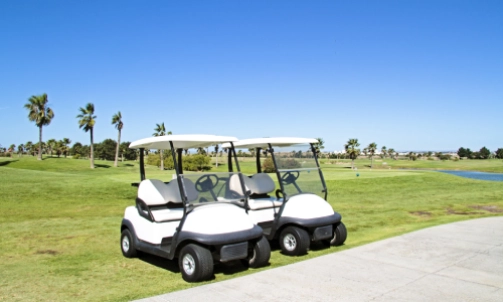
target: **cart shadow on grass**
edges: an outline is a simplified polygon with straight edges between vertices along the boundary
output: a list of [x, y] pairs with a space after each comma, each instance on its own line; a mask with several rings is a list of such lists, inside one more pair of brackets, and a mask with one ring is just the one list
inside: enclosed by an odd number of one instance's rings
[[[138, 259], [144, 262], [162, 269], [169, 271], [173, 273], [180, 273], [180, 271], [177, 258], [171, 260], [151, 254], [145, 253], [138, 251]], [[248, 268], [244, 265], [238, 260], [223, 263], [219, 262], [215, 262], [214, 270], [214, 274], [231, 275], [240, 272], [246, 271]], [[214, 280], [214, 277], [211, 279], [209, 280]], [[266, 265], [270, 267], [270, 264]]]

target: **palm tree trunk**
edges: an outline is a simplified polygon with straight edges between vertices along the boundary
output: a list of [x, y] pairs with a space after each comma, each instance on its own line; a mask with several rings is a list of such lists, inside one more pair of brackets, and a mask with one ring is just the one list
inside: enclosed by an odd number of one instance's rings
[[91, 128], [90, 131], [90, 138], [91, 142], [90, 149], [90, 168], [92, 169], [96, 168], [94, 166], [94, 157], [93, 140], [93, 128]]
[[161, 148], [160, 153], [161, 161], [161, 165], [160, 170], [163, 171], [164, 169], [163, 153], [163, 151]]
[[371, 156], [371, 170], [373, 167], [373, 156]]
[[39, 126], [39, 147], [38, 158], [36, 159], [41, 160], [42, 160], [42, 126]]
[[353, 158], [351, 164], [352, 162], [352, 170], [354, 170], [354, 160]]
[[120, 144], [121, 132], [119, 129], [118, 134], [118, 139], [116, 149], [116, 151], [114, 165], [116, 168], [118, 165], [119, 148]]

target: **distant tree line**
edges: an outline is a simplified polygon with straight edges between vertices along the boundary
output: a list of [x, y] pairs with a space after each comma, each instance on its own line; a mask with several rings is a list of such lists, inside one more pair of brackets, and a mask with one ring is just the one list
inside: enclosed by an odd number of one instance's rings
[[[112, 123], [118, 131], [118, 140], [107, 139], [98, 144], [94, 144], [94, 127], [97, 117], [94, 113], [95, 109], [94, 104], [89, 103], [79, 109], [80, 114], [77, 115], [79, 128], [90, 133], [90, 145], [84, 145], [80, 143], [76, 143], [70, 148], [71, 139], [65, 138], [61, 140], [49, 139], [45, 143], [42, 139], [42, 128], [50, 124], [55, 115], [54, 111], [48, 107], [48, 95], [44, 94], [30, 97], [24, 107], [28, 112], [28, 117], [39, 129], [39, 142], [34, 144], [30, 141], [25, 144], [16, 145], [12, 144], [8, 149], [0, 146], [0, 156], [8, 156], [28, 154], [33, 156], [38, 155], [37, 159], [42, 160], [42, 154], [56, 155], [57, 157], [71, 155], [75, 158], [85, 157], [90, 159], [91, 168], [94, 168], [94, 157], [106, 160], [115, 160], [114, 165], [116, 167], [121, 153], [121, 160], [136, 160], [138, 151], [128, 149], [129, 142], [121, 143], [121, 132], [124, 126], [120, 111], [112, 117]], [[345, 146], [345, 153], [332, 153], [324, 154], [320, 151], [325, 148], [323, 138], [317, 138], [318, 143], [314, 144], [315, 151], [318, 156], [331, 158], [348, 157], [352, 160], [352, 168], [354, 168], [354, 160], [362, 153], [371, 160], [371, 168], [373, 164], [373, 159], [377, 150], [377, 145], [374, 141], [362, 150], [358, 148], [360, 144], [356, 138], [349, 139]], [[474, 152], [467, 148], [460, 147], [457, 153], [459, 158], [480, 159], [496, 158], [503, 159], [503, 148], [499, 148], [494, 154], [484, 146], [478, 152]], [[196, 152], [200, 155], [209, 156], [222, 156], [222, 151], [217, 144], [212, 151], [201, 148]], [[392, 159], [397, 159], [399, 154], [394, 149], [383, 146], [379, 155], [383, 159], [388, 156]], [[166, 131], [164, 123], [157, 124], [153, 136], [171, 135], [172, 131]], [[424, 154], [409, 152], [406, 156], [410, 161], [425, 156], [431, 160], [432, 151]], [[292, 151], [292, 157], [296, 158], [309, 157], [310, 149], [306, 152], [298, 151]], [[241, 157], [255, 156], [255, 151], [250, 148], [249, 153], [238, 150], [237, 155]], [[159, 150], [159, 168], [163, 170], [165, 157], [162, 150]], [[442, 160], [452, 159], [449, 154], [435, 153], [436, 157]], [[267, 157], [267, 151], [264, 150], [262, 156]], [[202, 162], [198, 167], [204, 170]]]
[[493, 158], [503, 159], [503, 148], [498, 148], [496, 152], [493, 155], [489, 149], [484, 146], [478, 151], [473, 151], [468, 148], [460, 147], [457, 152], [457, 154], [460, 158], [477, 159], [487, 159], [495, 157]]
[[[64, 157], [71, 156], [75, 159], [84, 158], [88, 159], [90, 156], [90, 146], [77, 142], [70, 147], [71, 142], [67, 137], [62, 140], [49, 139], [47, 142], [42, 142], [40, 149], [39, 147], [39, 143], [34, 144], [30, 141], [24, 144], [16, 145], [12, 144], [10, 148], [0, 148], [0, 156], [19, 157], [23, 155], [38, 156], [39, 149], [43, 155], [44, 154], [51, 157]], [[111, 139], [105, 139], [103, 142], [94, 144], [93, 148], [95, 154], [95, 158], [103, 160], [114, 160], [115, 158], [117, 142]], [[130, 142], [122, 142], [119, 146], [119, 160], [136, 160], [138, 155], [136, 151], [132, 149], [129, 149]]]

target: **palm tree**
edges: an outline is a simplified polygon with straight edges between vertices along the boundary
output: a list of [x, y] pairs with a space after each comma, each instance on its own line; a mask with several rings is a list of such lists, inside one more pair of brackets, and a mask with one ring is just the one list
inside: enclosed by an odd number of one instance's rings
[[121, 154], [121, 162], [124, 162], [124, 155], [127, 151], [125, 147], [124, 147], [120, 150], [122, 151]]
[[219, 146], [217, 143], [214, 148], [215, 148], [215, 162], [217, 169], [218, 167], [218, 160], [217, 153], [218, 155]]
[[315, 139], [319, 142], [314, 144], [316, 152], [316, 155], [319, 157], [321, 150], [324, 149], [324, 140], [321, 138], [317, 138]]
[[22, 155], [24, 152], [24, 144], [20, 144], [18, 147], [18, 157], [22, 156]]
[[62, 140], [58, 140], [60, 141], [56, 141], [53, 147], [56, 152], [57, 157], [59, 158], [60, 156], [63, 152], [64, 151], [63, 144]]
[[69, 150], [69, 146], [67, 145], [71, 144], [71, 140], [68, 138], [62, 138], [64, 139], [60, 141], [60, 147], [61, 153], [63, 153], [66, 159]]
[[41, 150], [42, 142], [42, 130], [43, 126], [49, 125], [51, 121], [54, 117], [54, 113], [52, 109], [48, 107], [48, 99], [47, 94], [43, 94], [38, 96], [33, 96], [29, 98], [28, 102], [23, 106], [29, 111], [28, 115], [29, 121], [34, 121], [37, 127], [39, 127], [39, 145], [38, 160], [42, 160], [42, 148]]
[[369, 144], [367, 148], [370, 155], [371, 161], [371, 170], [373, 167], [373, 157], [376, 151], [377, 147], [376, 143], [374, 142], [373, 142]]
[[119, 111], [117, 114], [113, 115], [112, 119], [112, 123], [118, 131], [118, 139], [117, 143], [116, 150], [114, 165], [116, 168], [118, 165], [119, 148], [120, 144], [121, 136], [121, 131], [123, 127], [121, 112]]
[[25, 148], [27, 152], [27, 153], [31, 155], [32, 154], [31, 152], [33, 147], [33, 143], [30, 141], [29, 141], [25, 144]]
[[48, 147], [48, 151], [49, 151], [51, 157], [52, 157], [54, 148], [55, 148], [56, 144], [56, 140], [54, 139], [49, 139], [46, 143]]
[[386, 158], [387, 154], [387, 148], [388, 147], [384, 146], [381, 148], [382, 158]]
[[[157, 132], [153, 133], [153, 136], [159, 136], [170, 135], [173, 133], [170, 131], [169, 130], [166, 134], [166, 131], [164, 123], [160, 124], [156, 124], [156, 128], [154, 130]], [[160, 151], [161, 165], [160, 169], [163, 170], [165, 170], [164, 169], [163, 150], [162, 149], [158, 151]]]
[[395, 151], [393, 148], [389, 148], [388, 151], [389, 156], [390, 154], [391, 159], [394, 159], [394, 155]]
[[357, 158], [360, 153], [360, 149], [356, 148], [361, 145], [358, 143], [358, 139], [354, 138], [353, 139], [349, 139], [347, 143], [345, 145], [345, 150], [347, 155], [349, 156], [352, 161], [352, 169], [354, 169], [354, 160]]
[[90, 132], [90, 165], [91, 169], [94, 169], [94, 159], [93, 136], [93, 130], [97, 116], [94, 115], [94, 104], [88, 103], [85, 108], [79, 108], [81, 114], [77, 115], [77, 118], [79, 118], [79, 128], [83, 128], [84, 132]]
[[9, 148], [10, 156], [12, 159], [13, 155], [13, 154], [15, 150], [16, 146], [15, 144], [11, 144]]

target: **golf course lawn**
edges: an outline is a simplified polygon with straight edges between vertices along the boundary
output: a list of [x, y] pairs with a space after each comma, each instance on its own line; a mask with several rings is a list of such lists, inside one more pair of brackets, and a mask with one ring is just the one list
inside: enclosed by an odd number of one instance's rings
[[[137, 189], [129, 184], [139, 181], [138, 162], [123, 162], [115, 169], [112, 162], [96, 161], [96, 169], [89, 169], [89, 161], [66, 158], [45, 158], [42, 162], [28, 156], [20, 158], [0, 158], [0, 228], [0, 301], [37, 301], [41, 300], [62, 301], [122, 301], [142, 298], [200, 285], [186, 283], [179, 272], [177, 262], [147, 255], [137, 259], [123, 258], [119, 244], [121, 220], [126, 207], [134, 204]], [[238, 263], [216, 265], [214, 282], [280, 266], [431, 226], [466, 219], [499, 215], [503, 215], [503, 182], [480, 181], [426, 170], [401, 170], [401, 168], [422, 169], [452, 169], [503, 172], [503, 160], [469, 161], [385, 161], [374, 161], [374, 169], [369, 169], [370, 160], [357, 160], [358, 174], [349, 168], [350, 160], [330, 163], [322, 160], [324, 176], [328, 187], [328, 201], [342, 216], [348, 231], [348, 238], [344, 246], [326, 249], [319, 245], [314, 245], [307, 255], [300, 257], [288, 257], [281, 254], [274, 244], [269, 267], [246, 270]], [[171, 179], [172, 171], [159, 171], [158, 167], [146, 166], [147, 178]], [[254, 162], [242, 163], [244, 173], [253, 173]], [[214, 170], [226, 171], [225, 164]]]

